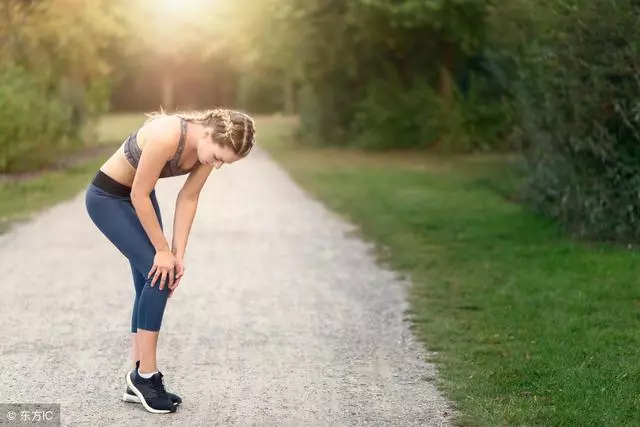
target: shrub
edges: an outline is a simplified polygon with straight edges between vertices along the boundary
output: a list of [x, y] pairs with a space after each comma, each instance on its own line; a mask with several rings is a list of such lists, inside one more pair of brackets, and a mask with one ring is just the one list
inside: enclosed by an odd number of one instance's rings
[[456, 91], [455, 96], [448, 105], [426, 80], [419, 79], [409, 88], [387, 80], [371, 84], [365, 97], [355, 107], [356, 113], [352, 127], [353, 144], [367, 149], [422, 148], [431, 148], [442, 152], [455, 153], [473, 152], [508, 148], [503, 140], [508, 128], [508, 109], [499, 92], [492, 90], [486, 78], [471, 75], [469, 84], [464, 93]]
[[31, 74], [18, 66], [4, 65], [0, 70], [0, 140], [0, 172], [21, 172], [39, 168], [54, 163], [60, 154], [76, 144], [71, 136], [73, 131], [71, 121], [71, 108], [64, 104], [57, 98], [48, 94], [41, 82]]
[[575, 1], [571, 8], [558, 9], [560, 21], [536, 47], [523, 67], [522, 84], [519, 91], [521, 126], [520, 142], [526, 149], [526, 180], [521, 197], [535, 209], [561, 221], [578, 236], [610, 240], [626, 240], [640, 237], [640, 100], [640, 83], [637, 78], [640, 38], [640, 21], [637, 7], [629, 0], [613, 2]]

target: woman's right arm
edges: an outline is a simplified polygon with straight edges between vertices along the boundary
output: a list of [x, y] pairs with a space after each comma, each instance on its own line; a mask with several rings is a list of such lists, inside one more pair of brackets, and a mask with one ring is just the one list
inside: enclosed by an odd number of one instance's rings
[[168, 276], [170, 287], [173, 282], [173, 265], [175, 261], [156, 215], [149, 195], [153, 190], [163, 167], [176, 151], [179, 138], [179, 128], [172, 119], [162, 118], [153, 123], [154, 127], [149, 129], [149, 134], [143, 150], [132, 186], [131, 197], [132, 203], [143, 227], [154, 247], [156, 252], [156, 258], [162, 258], [164, 265], [157, 265], [154, 259], [154, 268], [150, 271], [149, 275], [159, 267], [155, 274], [152, 284], [161, 276], [160, 289], [163, 289], [165, 280]]

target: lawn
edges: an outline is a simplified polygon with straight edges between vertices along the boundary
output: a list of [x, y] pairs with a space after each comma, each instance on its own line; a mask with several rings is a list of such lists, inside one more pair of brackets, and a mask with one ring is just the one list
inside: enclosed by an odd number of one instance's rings
[[607, 426], [640, 425], [638, 385], [640, 336], [638, 330], [640, 295], [637, 252], [621, 248], [582, 244], [567, 237], [553, 224], [505, 198], [516, 179], [505, 158], [488, 156], [468, 157], [437, 157], [419, 153], [378, 153], [299, 146], [292, 135], [290, 124], [274, 122], [259, 127], [262, 146], [314, 197], [359, 226], [363, 237], [378, 244], [381, 262], [407, 274], [414, 282], [410, 291], [411, 320], [413, 328], [429, 350], [438, 352], [434, 359], [440, 371], [439, 386], [456, 405], [460, 414], [456, 421], [461, 425], [536, 425]]

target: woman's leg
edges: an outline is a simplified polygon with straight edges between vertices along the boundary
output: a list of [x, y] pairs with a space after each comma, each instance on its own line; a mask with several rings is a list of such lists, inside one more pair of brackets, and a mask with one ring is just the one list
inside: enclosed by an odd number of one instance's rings
[[[174, 413], [180, 400], [177, 396], [167, 393], [161, 380], [163, 376], [158, 373], [142, 376], [139, 372], [150, 373], [157, 371], [156, 360], [157, 339], [169, 291], [168, 285], [161, 290], [159, 286], [150, 287], [147, 276], [153, 264], [155, 250], [139, 220], [129, 197], [115, 197], [91, 185], [86, 194], [86, 205], [89, 216], [98, 228], [133, 265], [134, 281], [138, 285], [144, 282], [140, 292], [136, 288], [136, 298], [132, 315], [132, 329], [136, 334], [134, 350], [142, 357], [139, 370], [129, 372], [125, 378], [127, 384], [126, 401], [131, 394], [135, 394], [146, 410], [153, 413]], [[154, 192], [151, 196], [154, 209], [157, 205]], [[159, 215], [159, 209], [155, 212]]]
[[[137, 312], [137, 344], [136, 346], [140, 362], [139, 371], [144, 374], [157, 371], [157, 361], [156, 357], [157, 351], [158, 334], [166, 304], [169, 290], [167, 284], [162, 292], [158, 291], [159, 287], [157, 283], [151, 288], [151, 279], [147, 279], [148, 272], [153, 264], [153, 259], [151, 264], [143, 277], [144, 281], [144, 285], [140, 294]], [[149, 195], [161, 228], [164, 232], [161, 214], [156, 195], [155, 190]], [[153, 252], [155, 256], [155, 250]]]
[[[136, 299], [132, 316], [132, 332], [136, 332], [136, 351], [140, 357], [140, 369], [141, 373], [155, 372], [157, 368], [156, 358], [157, 342], [169, 290], [167, 285], [162, 291], [157, 284], [152, 288], [147, 275], [153, 264], [155, 251], [138, 218], [134, 208], [128, 198], [118, 198], [105, 193], [101, 190], [91, 186], [87, 192], [86, 203], [88, 212], [93, 222], [130, 262], [144, 280], [144, 284], [139, 296], [136, 289]], [[151, 193], [152, 202], [158, 216], [160, 212], [155, 197], [155, 193]], [[136, 280], [134, 275], [134, 284]]]
[[167, 299], [165, 291], [159, 292], [157, 283], [154, 287], [150, 286], [150, 279], [148, 279], [137, 271], [134, 272], [134, 280], [136, 292], [132, 313], [132, 347], [133, 365], [135, 366], [136, 361], [140, 361], [139, 371], [144, 374], [157, 371], [157, 363], [156, 356], [158, 336]]
[[132, 367], [136, 367], [136, 362], [140, 361], [140, 352], [138, 351], [137, 338], [137, 324], [139, 300], [145, 284], [145, 277], [136, 269], [134, 265], [130, 262], [135, 291], [135, 295], [132, 312], [131, 325], [131, 349]]

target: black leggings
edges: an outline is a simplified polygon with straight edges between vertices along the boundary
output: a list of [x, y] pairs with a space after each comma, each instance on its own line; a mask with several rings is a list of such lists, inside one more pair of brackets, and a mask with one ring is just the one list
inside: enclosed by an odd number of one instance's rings
[[[158, 280], [153, 287], [149, 286], [153, 276], [147, 280], [148, 274], [152, 267], [155, 254], [155, 250], [138, 217], [130, 199], [130, 188], [119, 183], [101, 172], [98, 173], [86, 191], [85, 201], [87, 212], [94, 223], [98, 228], [129, 261], [131, 268], [135, 290], [131, 324], [131, 332], [137, 332], [138, 328], [151, 331], [159, 331], [168, 298], [169, 290], [167, 283], [161, 291]], [[159, 222], [162, 228], [162, 220], [154, 189], [150, 195], [151, 200]]]

